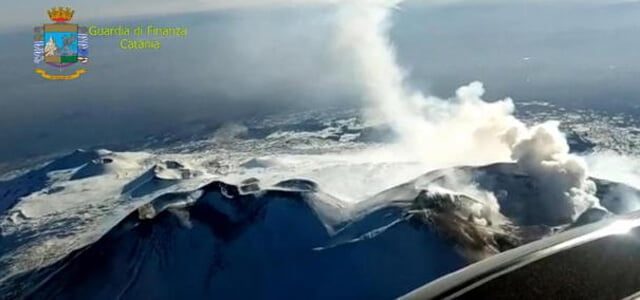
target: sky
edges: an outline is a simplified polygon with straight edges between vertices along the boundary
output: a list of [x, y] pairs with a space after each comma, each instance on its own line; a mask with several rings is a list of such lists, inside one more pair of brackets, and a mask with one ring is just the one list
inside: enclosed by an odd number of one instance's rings
[[[0, 163], [93, 145], [123, 145], [173, 131], [189, 131], [191, 126], [216, 125], [282, 109], [302, 109], [340, 105], [358, 105], [360, 101], [353, 73], [332, 45], [335, 31], [335, 2], [303, 0], [180, 1], [136, 1], [134, 5], [124, 1], [45, 1], [26, 0], [3, 3], [3, 11], [12, 11], [0, 20], [1, 65], [0, 80]], [[422, 91], [445, 98], [452, 95], [457, 87], [478, 79], [486, 84], [488, 100], [511, 96], [516, 101], [540, 100], [581, 106], [637, 105], [639, 96], [640, 53], [637, 49], [640, 30], [640, 4], [636, 1], [550, 1], [520, 0], [440, 1], [414, 0], [401, 4], [394, 12], [390, 35], [397, 48], [399, 61], [409, 74], [409, 81]], [[161, 50], [132, 52], [118, 49], [118, 39], [92, 37], [89, 71], [82, 79], [71, 82], [49, 82], [36, 77], [31, 59], [32, 26], [47, 22], [46, 9], [61, 5], [76, 9], [74, 20], [84, 25], [137, 24], [157, 24], [189, 27], [188, 38], [164, 40]]]
[[[343, 1], [354, 1], [352, 0], [185, 0], [181, 1], [165, 0], [141, 0], [137, 1], [119, 0], [102, 1], [96, 0], [71, 1], [67, 0], [62, 1], [52, 0], [21, 0], [3, 4], [11, 14], [6, 14], [0, 20], [0, 28], [5, 30], [17, 27], [41, 22], [41, 18], [46, 16], [45, 12], [48, 8], [58, 6], [71, 6], [86, 19], [106, 19], [139, 16], [164, 15], [190, 12], [239, 10], [248, 10], [269, 7], [296, 7], [312, 5], [334, 4]], [[558, 3], [573, 3], [608, 5], [633, 4], [639, 2], [636, 0], [411, 0], [410, 3], [426, 6], [447, 6], [473, 3], [473, 5], [492, 5], [504, 3], [545, 4]], [[368, 0], [374, 2], [379, 2], [387, 0]]]

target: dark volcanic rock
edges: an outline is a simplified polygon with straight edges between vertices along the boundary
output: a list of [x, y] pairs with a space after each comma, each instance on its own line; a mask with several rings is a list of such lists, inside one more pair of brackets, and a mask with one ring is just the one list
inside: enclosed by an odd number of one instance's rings
[[[160, 211], [154, 218], [141, 220], [137, 211], [131, 214], [97, 242], [74, 252], [55, 264], [14, 279], [4, 296], [34, 299], [215, 299], [387, 299], [399, 296], [417, 286], [464, 266], [466, 262], [453, 248], [451, 244], [443, 240], [425, 224], [407, 219], [402, 209], [397, 207], [385, 207], [370, 213], [353, 223], [340, 225], [340, 234], [331, 237], [302, 192], [264, 191], [258, 194], [241, 195], [236, 187], [214, 182], [202, 188], [200, 197], [192, 205]], [[166, 195], [156, 201], [168, 202], [170, 197]]]

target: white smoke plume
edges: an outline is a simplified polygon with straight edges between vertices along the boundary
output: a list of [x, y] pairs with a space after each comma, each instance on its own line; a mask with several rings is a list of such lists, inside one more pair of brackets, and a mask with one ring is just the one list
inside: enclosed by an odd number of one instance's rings
[[596, 187], [594, 182], [589, 180], [587, 165], [583, 159], [569, 153], [569, 146], [564, 135], [558, 129], [559, 123], [551, 121], [529, 128], [524, 134], [512, 139], [517, 141], [512, 146], [512, 158], [517, 162], [521, 169], [534, 178], [540, 186], [544, 187], [540, 196], [541, 201], [540, 205], [550, 219], [561, 220], [570, 217], [575, 219], [583, 212], [592, 206], [599, 206], [599, 200], [595, 197]]
[[[372, 104], [368, 119], [389, 124], [399, 136], [401, 147], [408, 155], [443, 165], [461, 163], [460, 158], [466, 158], [462, 163], [473, 164], [509, 160], [510, 154], [508, 146], [501, 142], [503, 132], [513, 127], [522, 126], [511, 114], [514, 108], [510, 99], [489, 103], [479, 98], [485, 93], [481, 82], [474, 82], [467, 86], [459, 88], [454, 98], [447, 101], [433, 97], [426, 97], [419, 91], [411, 89], [406, 83], [406, 73], [398, 66], [394, 49], [387, 36], [390, 24], [388, 18], [392, 7], [398, 1], [361, 1], [355, 0], [343, 2], [338, 18], [336, 46], [345, 61], [353, 66], [355, 76], [360, 78], [362, 97]], [[469, 155], [469, 150], [473, 150], [474, 155]]]
[[362, 96], [370, 105], [369, 120], [389, 124], [400, 137], [395, 151], [401, 156], [428, 162], [435, 167], [458, 165], [477, 165], [515, 160], [521, 168], [536, 180], [547, 194], [541, 207], [558, 219], [575, 218], [586, 209], [598, 203], [595, 193], [595, 184], [589, 180], [586, 164], [578, 157], [571, 155], [564, 135], [560, 132], [556, 123], [552, 122], [529, 128], [513, 116], [514, 105], [511, 98], [488, 103], [481, 98], [485, 92], [482, 83], [474, 82], [457, 90], [454, 98], [445, 100], [427, 96], [408, 86], [406, 79], [407, 74], [398, 64], [394, 47], [388, 36], [390, 25], [389, 15], [401, 1], [395, 0], [348, 0], [340, 3], [336, 36], [336, 48], [346, 62], [353, 65], [353, 76], [360, 79]]
[[225, 142], [247, 134], [248, 132], [248, 128], [242, 124], [232, 123], [226, 123], [216, 130], [214, 134], [214, 139], [218, 142]]

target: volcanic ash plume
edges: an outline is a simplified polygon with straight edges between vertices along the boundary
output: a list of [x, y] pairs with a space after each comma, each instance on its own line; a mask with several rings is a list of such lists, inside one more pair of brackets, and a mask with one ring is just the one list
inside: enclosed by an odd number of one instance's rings
[[569, 147], [565, 137], [558, 128], [559, 123], [553, 121], [532, 127], [519, 137], [512, 147], [512, 157], [524, 172], [532, 176], [542, 188], [542, 192], [540, 205], [550, 219], [561, 221], [570, 217], [574, 219], [590, 207], [599, 206], [599, 200], [595, 197], [596, 187], [594, 182], [588, 179], [588, 172], [586, 164], [582, 158], [569, 154]]
[[571, 154], [564, 135], [559, 131], [557, 122], [549, 122], [529, 129], [513, 116], [514, 105], [511, 99], [489, 102], [482, 100], [484, 88], [481, 82], [474, 82], [458, 89], [454, 97], [446, 100], [425, 96], [407, 85], [406, 74], [397, 62], [395, 50], [388, 36], [390, 11], [401, 1], [365, 0], [349, 0], [341, 2], [337, 19], [336, 38], [336, 49], [345, 63], [352, 64], [353, 77], [359, 78], [360, 90], [370, 109], [368, 115], [369, 121], [389, 124], [399, 137], [396, 150], [400, 156], [428, 162], [434, 167], [457, 165], [476, 165], [513, 160], [537, 182], [547, 194], [541, 208], [548, 212], [552, 219], [574, 219], [587, 208], [599, 202], [595, 197], [595, 185], [589, 180], [586, 165], [581, 159]]

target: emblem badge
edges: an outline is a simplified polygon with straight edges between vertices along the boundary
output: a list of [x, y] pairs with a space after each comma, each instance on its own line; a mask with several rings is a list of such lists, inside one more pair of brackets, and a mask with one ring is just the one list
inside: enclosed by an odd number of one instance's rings
[[48, 13], [49, 17], [54, 23], [50, 24], [46, 24], [34, 28], [34, 44], [33, 60], [36, 65], [44, 65], [57, 71], [57, 74], [52, 74], [41, 68], [36, 68], [35, 72], [42, 76], [43, 78], [51, 80], [70, 80], [75, 79], [86, 73], [86, 69], [77, 66], [77, 64], [84, 65], [88, 63], [88, 55], [89, 48], [87, 28], [74, 24], [69, 23], [73, 17], [74, 11], [70, 8], [57, 7], [49, 10]]

